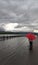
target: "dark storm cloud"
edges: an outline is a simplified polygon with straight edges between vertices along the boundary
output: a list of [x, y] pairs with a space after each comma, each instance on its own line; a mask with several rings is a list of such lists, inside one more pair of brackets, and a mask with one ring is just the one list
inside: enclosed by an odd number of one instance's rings
[[[38, 19], [38, 11], [37, 11], [38, 7], [37, 7], [38, 6], [38, 0], [0, 0], [0, 22], [3, 22], [3, 21], [6, 22], [7, 21], [7, 22], [9, 21], [9, 22], [19, 22], [20, 23], [20, 22], [23, 22], [23, 23], [29, 23], [29, 22], [31, 23], [32, 21], [34, 21], [34, 19]], [[35, 15], [37, 16], [35, 17]], [[4, 21], [5, 19], [6, 21]], [[34, 13], [35, 12], [35, 13]], [[2, 20], [1, 19], [2, 19]], [[3, 20], [3, 21], [2, 21]]]
[[[30, 18], [31, 15], [30, 14], [30, 9], [33, 9], [33, 6], [35, 6], [36, 9], [36, 4], [38, 4], [35, 0], [31, 1], [32, 0], [0, 0], [0, 19], [6, 19], [4, 20], [8, 19], [9, 20], [10, 18], [10, 22], [14, 21], [12, 22], [16, 21], [14, 22], [19, 22], [20, 19], [20, 22], [27, 22], [31, 21]], [[33, 13], [34, 9], [32, 12], [31, 10], [31, 13]], [[33, 4], [34, 4], [35, 5], [33, 5]], [[0, 20], [0, 22], [1, 22], [1, 21]]]
[[36, 28], [34, 27], [38, 28], [38, 24], [37, 26], [38, 22], [38, 0], [0, 0], [0, 23], [21, 23], [28, 24], [30, 29], [30, 25], [35, 26], [33, 27]]

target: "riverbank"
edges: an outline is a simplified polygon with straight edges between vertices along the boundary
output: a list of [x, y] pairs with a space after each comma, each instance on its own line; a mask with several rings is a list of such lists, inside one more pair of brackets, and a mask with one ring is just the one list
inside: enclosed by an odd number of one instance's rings
[[33, 50], [31, 52], [29, 49], [29, 42], [27, 38], [23, 37], [19, 37], [17, 38], [18, 37], [10, 39], [4, 41], [0, 41], [0, 65], [38, 65], [38, 38], [34, 41], [33, 42]]

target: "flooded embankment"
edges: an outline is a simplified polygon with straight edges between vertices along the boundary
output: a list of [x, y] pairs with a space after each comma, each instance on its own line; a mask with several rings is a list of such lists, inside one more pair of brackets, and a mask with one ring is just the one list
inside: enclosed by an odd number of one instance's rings
[[33, 50], [31, 51], [29, 51], [29, 42], [27, 38], [25, 37], [17, 37], [15, 38], [8, 39], [2, 40], [0, 42], [0, 65], [38, 65], [38, 38], [34, 41], [33, 42]]

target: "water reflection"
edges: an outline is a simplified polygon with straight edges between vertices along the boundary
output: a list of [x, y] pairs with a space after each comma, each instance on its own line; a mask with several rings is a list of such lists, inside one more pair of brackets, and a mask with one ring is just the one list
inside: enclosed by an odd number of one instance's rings
[[3, 36], [0, 36], [0, 41], [3, 41], [13, 38], [12, 36], [5, 36], [7, 37]]
[[24, 35], [20, 34], [5, 34], [3, 35], [4, 34], [0, 35], [0, 41], [4, 40], [2, 41], [7, 40], [13, 38], [20, 37], [24, 37]]
[[[19, 37], [11, 39], [9, 38], [2, 38], [6, 41], [0, 41], [0, 65], [13, 65], [17, 64], [15, 65], [33, 65], [31, 64], [36, 65], [36, 63], [38, 63], [37, 59], [38, 61], [38, 42], [37, 44], [38, 40], [38, 38], [35, 43], [34, 41], [34, 47], [33, 45], [34, 48], [32, 52], [29, 51], [29, 43], [27, 38], [23, 37]], [[6, 40], [7, 39], [9, 40]], [[15, 64], [14, 64], [14, 63], [15, 63]], [[37, 64], [37, 65], [38, 65], [38, 64]]]

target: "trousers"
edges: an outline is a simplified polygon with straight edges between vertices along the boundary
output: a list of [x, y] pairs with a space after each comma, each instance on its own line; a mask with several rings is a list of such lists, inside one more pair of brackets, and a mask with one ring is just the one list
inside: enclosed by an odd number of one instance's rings
[[33, 42], [32, 41], [28, 42], [30, 43], [30, 50], [32, 50], [33, 46]]

